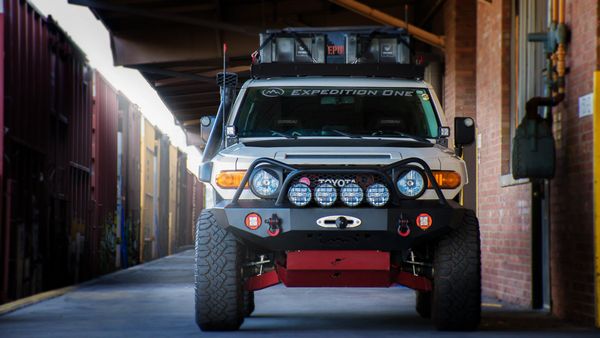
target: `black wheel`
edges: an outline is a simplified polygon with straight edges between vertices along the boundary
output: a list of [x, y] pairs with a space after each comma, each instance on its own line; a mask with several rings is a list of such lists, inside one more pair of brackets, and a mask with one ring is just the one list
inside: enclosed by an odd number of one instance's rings
[[423, 318], [431, 318], [431, 292], [428, 292], [416, 291], [416, 310], [419, 315]]
[[434, 324], [438, 330], [475, 330], [479, 324], [481, 312], [481, 261], [479, 224], [474, 212], [468, 209], [463, 216], [463, 224], [440, 240], [435, 251], [433, 264], [434, 272], [431, 315]]
[[195, 300], [196, 322], [203, 331], [238, 330], [244, 319], [244, 300], [242, 280], [242, 264], [243, 258], [241, 245], [233, 235], [218, 225], [214, 215], [209, 211], [204, 210], [197, 221], [195, 249], [196, 262], [195, 279]]
[[254, 311], [255, 310], [254, 293], [253, 291], [244, 291], [244, 313], [245, 317], [249, 317]]

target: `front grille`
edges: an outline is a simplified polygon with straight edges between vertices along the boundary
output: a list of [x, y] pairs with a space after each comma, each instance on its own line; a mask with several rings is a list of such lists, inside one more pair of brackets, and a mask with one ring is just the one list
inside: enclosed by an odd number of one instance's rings
[[375, 183], [381, 183], [387, 186], [387, 182], [381, 175], [369, 174], [307, 174], [305, 175], [299, 175], [292, 180], [292, 185], [296, 183], [305, 183], [313, 190], [318, 184], [325, 183], [330, 183], [338, 189], [350, 183], [357, 183], [364, 191], [369, 186]]

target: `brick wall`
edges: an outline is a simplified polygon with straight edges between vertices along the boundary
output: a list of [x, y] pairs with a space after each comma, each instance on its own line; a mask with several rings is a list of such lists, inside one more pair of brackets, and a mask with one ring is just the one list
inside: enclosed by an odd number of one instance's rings
[[597, 66], [598, 4], [596, 0], [569, 0], [566, 5], [566, 19], [572, 35], [567, 56], [567, 65], [571, 70], [567, 77], [566, 100], [555, 111], [555, 136], [557, 140], [557, 178], [552, 181], [551, 192], [551, 270], [553, 310], [558, 316], [580, 322], [592, 324], [594, 315], [593, 189], [593, 164], [592, 160], [593, 142], [592, 116], [578, 117], [578, 98], [593, 91], [593, 73]]
[[478, 215], [481, 223], [483, 290], [484, 294], [513, 303], [525, 305], [529, 304], [531, 297], [530, 206], [530, 185], [503, 187], [499, 183], [507, 162], [506, 145], [509, 133], [510, 99], [510, 61], [510, 34], [508, 34], [511, 24], [510, 0], [496, 0], [491, 3], [477, 2], [477, 97], [476, 101], [478, 130], [480, 137], [478, 167]]
[[[477, 6], [476, 103], [478, 131], [481, 135], [478, 164], [478, 214], [482, 225], [483, 293], [514, 304], [529, 305], [531, 300], [531, 184], [525, 184], [502, 187], [499, 178], [509, 172], [510, 140], [510, 66], [511, 0], [495, 0], [490, 3], [479, 0]], [[572, 39], [568, 55], [567, 99], [555, 112], [558, 159], [557, 178], [552, 181], [551, 194], [551, 256], [552, 310], [558, 316], [591, 324], [594, 316], [593, 263], [592, 135], [591, 117], [578, 118], [578, 97], [592, 91], [592, 74], [597, 65], [598, 5], [595, 0], [567, 0], [567, 19], [572, 32]], [[447, 88], [446, 93], [452, 98], [454, 89]]]
[[444, 34], [446, 39], [445, 58], [444, 87], [443, 104], [448, 123], [452, 125], [455, 116], [466, 116], [475, 117], [475, 72], [476, 10], [476, 0], [449, 0], [444, 3], [443, 13], [444, 23]]

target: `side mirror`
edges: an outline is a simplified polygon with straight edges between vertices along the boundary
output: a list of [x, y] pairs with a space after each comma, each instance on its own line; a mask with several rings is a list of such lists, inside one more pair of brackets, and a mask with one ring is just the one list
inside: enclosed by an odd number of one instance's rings
[[464, 146], [472, 144], [475, 140], [475, 123], [473, 119], [469, 117], [456, 117], [454, 122], [454, 131], [455, 145], [457, 148], [461, 148]]
[[215, 116], [202, 116], [200, 120], [200, 131], [201, 139], [204, 141], [205, 145], [208, 140], [213, 124], [214, 124]]
[[210, 183], [212, 174], [213, 164], [212, 162], [205, 162], [200, 165], [199, 170], [199, 179], [201, 182]]

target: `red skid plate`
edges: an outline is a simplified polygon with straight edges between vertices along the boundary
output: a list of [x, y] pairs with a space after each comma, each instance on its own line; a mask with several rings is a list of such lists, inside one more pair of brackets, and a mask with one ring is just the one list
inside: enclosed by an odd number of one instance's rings
[[282, 282], [289, 287], [388, 287], [394, 284], [400, 284], [417, 290], [426, 291], [431, 290], [431, 281], [427, 278], [404, 272], [399, 272], [390, 268], [390, 256], [389, 252], [371, 251], [295, 251], [287, 253], [287, 262], [286, 266], [277, 265], [276, 271], [271, 271], [259, 276], [250, 277], [245, 284], [246, 290], [259, 290]]
[[308, 250], [306, 251], [295, 251], [287, 253], [287, 261], [286, 268], [289, 270], [379, 270], [390, 271], [390, 256], [389, 252], [373, 251], [360, 250], [352, 251], [348, 250], [330, 251], [318, 251]]
[[245, 285], [245, 289], [249, 291], [254, 291], [263, 289], [280, 283], [279, 277], [276, 271], [272, 270], [261, 275], [253, 276], [247, 279]]
[[372, 251], [296, 251], [288, 253], [286, 267], [277, 266], [277, 271], [282, 282], [289, 287], [387, 287], [391, 285], [390, 276], [390, 256], [388, 252]]

